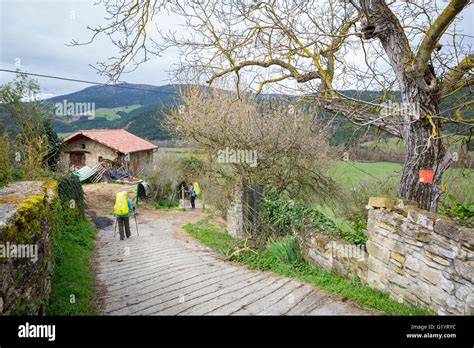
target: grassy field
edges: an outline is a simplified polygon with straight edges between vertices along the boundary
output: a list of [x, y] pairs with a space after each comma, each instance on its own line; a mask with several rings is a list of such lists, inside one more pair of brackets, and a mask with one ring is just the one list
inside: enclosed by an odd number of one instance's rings
[[120, 117], [120, 115], [118, 115], [118, 112], [125, 112], [127, 113], [132, 111], [142, 106], [139, 104], [132, 104], [134, 105], [123, 106], [125, 107], [105, 108], [99, 108], [95, 110], [95, 117], [98, 118], [105, 118], [109, 121], [112, 121]]
[[[372, 163], [349, 161], [339, 161], [334, 163], [328, 174], [340, 185], [342, 189], [350, 189], [360, 184], [374, 185], [398, 188], [398, 184], [400, 179], [402, 168], [401, 164], [385, 162], [378, 162]], [[451, 168], [445, 173], [443, 182], [446, 186], [446, 194], [452, 194], [462, 201], [474, 201], [474, 170], [470, 169]]]
[[[354, 194], [383, 195], [396, 196], [399, 184], [402, 168], [401, 164], [385, 162], [377, 162], [373, 163], [348, 161], [336, 161], [328, 171], [328, 175], [332, 177], [339, 186], [343, 197], [347, 200], [353, 200]], [[462, 202], [470, 202], [474, 201], [474, 170], [468, 169], [451, 168], [445, 173], [443, 182], [446, 187], [446, 194], [442, 196], [441, 201], [442, 203], [448, 195], [452, 195]], [[349, 231], [353, 228], [350, 221], [340, 215], [334, 205], [323, 202], [314, 203], [314, 206], [335, 222], [337, 227], [344, 231]], [[367, 202], [360, 202], [361, 209]]]
[[[402, 170], [402, 165], [397, 163], [382, 162], [335, 161], [327, 173], [327, 174], [333, 178], [340, 187], [342, 191], [347, 191], [362, 185], [366, 185], [371, 187], [392, 188], [391, 193], [396, 194]], [[446, 186], [446, 193], [455, 195], [461, 201], [474, 201], [474, 169], [467, 169], [451, 168], [445, 173], [443, 182]], [[191, 149], [185, 148], [161, 148], [155, 153], [157, 157], [164, 154], [180, 157], [195, 156], [202, 159], [206, 157], [199, 153], [194, 153]]]
[[59, 139], [64, 139], [70, 135], [74, 133], [75, 132], [59, 132], [61, 133], [57, 133]]

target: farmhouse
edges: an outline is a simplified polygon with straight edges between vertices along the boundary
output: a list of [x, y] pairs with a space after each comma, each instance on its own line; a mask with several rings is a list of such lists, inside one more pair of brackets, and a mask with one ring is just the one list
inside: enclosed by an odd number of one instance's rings
[[153, 159], [153, 152], [158, 148], [155, 145], [122, 129], [101, 129], [99, 130], [82, 130], [78, 131], [64, 139], [66, 147], [61, 155], [60, 161], [62, 168], [69, 170], [74, 170], [87, 166], [93, 167], [102, 162], [114, 163], [122, 167], [126, 168], [131, 175], [136, 175], [146, 166], [152, 163]]

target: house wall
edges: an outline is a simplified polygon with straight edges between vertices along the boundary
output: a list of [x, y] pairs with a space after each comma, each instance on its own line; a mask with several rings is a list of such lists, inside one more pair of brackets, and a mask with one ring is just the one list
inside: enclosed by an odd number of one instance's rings
[[145, 151], [135, 152], [130, 154], [129, 171], [131, 175], [136, 175], [145, 167], [150, 164], [152, 164], [153, 158], [153, 150], [147, 150], [149, 151]]
[[[103, 157], [102, 158], [110, 160], [114, 160], [118, 157], [118, 153], [108, 147], [90, 139], [85, 138], [76, 140], [68, 144], [61, 155], [60, 162], [60, 168], [65, 171], [69, 170], [70, 165], [69, 160], [69, 153], [66, 151], [80, 151], [84, 150], [90, 152], [85, 154], [85, 158], [86, 162], [85, 165], [90, 166], [95, 166], [98, 162], [99, 155]], [[82, 148], [82, 144], [85, 144], [85, 149]]]
[[[122, 154], [108, 147], [90, 139], [85, 138], [76, 140], [68, 144], [62, 153], [60, 159], [59, 168], [64, 172], [70, 171], [70, 155], [67, 151], [87, 151], [90, 153], [85, 153], [85, 165], [89, 166], [93, 166], [97, 165], [100, 156], [104, 159], [120, 162], [125, 167], [127, 167], [131, 175], [136, 175], [142, 169], [153, 162], [153, 150], [142, 151], [131, 153], [128, 157], [124, 154]], [[85, 143], [85, 149], [81, 147]]]

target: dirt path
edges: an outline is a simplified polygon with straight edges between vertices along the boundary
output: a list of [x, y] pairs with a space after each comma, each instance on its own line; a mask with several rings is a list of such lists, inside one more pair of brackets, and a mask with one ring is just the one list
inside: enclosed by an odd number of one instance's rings
[[180, 229], [184, 224], [202, 219], [205, 215], [201, 210], [173, 211], [167, 212], [141, 207], [138, 226], [140, 235], [137, 237], [135, 224], [131, 224], [132, 238], [121, 241], [114, 235], [113, 217], [111, 213], [115, 192], [123, 190], [124, 186], [97, 184], [85, 186], [89, 208], [88, 214], [99, 227], [96, 257], [97, 270], [103, 314], [110, 315], [195, 315], [214, 314], [218, 315], [274, 314], [297, 315], [305, 314], [316, 315], [363, 315], [372, 313], [353, 304], [326, 293], [315, 287], [293, 279], [277, 276], [271, 273], [250, 270], [238, 264], [226, 261], [217, 253], [198, 242]]

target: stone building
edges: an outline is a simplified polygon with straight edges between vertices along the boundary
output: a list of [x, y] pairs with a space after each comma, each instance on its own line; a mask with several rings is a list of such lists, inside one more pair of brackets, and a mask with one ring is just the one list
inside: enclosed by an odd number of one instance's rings
[[60, 164], [61, 168], [68, 170], [74, 170], [87, 166], [93, 167], [102, 162], [114, 163], [116, 165], [125, 167], [131, 175], [137, 175], [143, 168], [152, 163], [153, 159], [153, 152], [157, 150], [157, 146], [141, 138], [130, 133], [123, 129], [101, 129], [99, 130], [82, 130], [78, 131], [64, 139], [66, 146], [61, 155]]

